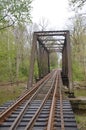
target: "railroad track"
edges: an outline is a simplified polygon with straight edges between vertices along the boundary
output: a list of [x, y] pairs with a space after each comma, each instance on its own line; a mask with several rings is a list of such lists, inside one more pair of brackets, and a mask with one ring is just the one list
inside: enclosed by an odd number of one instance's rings
[[55, 129], [62, 130], [77, 130], [77, 128], [73, 112], [71, 108], [70, 102], [67, 100], [63, 100], [62, 93], [61, 89], [62, 83], [59, 71], [54, 71], [39, 82], [38, 83], [30, 92], [28, 92], [22, 97], [16, 101], [16, 103], [10, 106], [7, 111], [2, 112], [0, 118], [0, 130], [57, 130]]
[[[16, 108], [17, 108], [17, 106], [24, 102], [25, 102], [25, 100], [30, 98], [33, 93], [38, 89], [43, 82], [47, 82], [45, 81], [50, 78], [52, 74], [53, 73], [49, 74], [46, 76], [40, 81], [29, 91], [28, 90], [23, 93], [16, 101], [9, 102], [7, 103], [3, 106], [1, 106], [0, 115], [0, 121], [1, 123], [1, 118], [4, 119], [3, 115], [4, 117], [4, 114], [6, 118], [6, 113], [10, 114], [9, 113], [9, 111], [13, 110], [12, 111]], [[5, 110], [6, 110], [6, 111], [5, 112]]]

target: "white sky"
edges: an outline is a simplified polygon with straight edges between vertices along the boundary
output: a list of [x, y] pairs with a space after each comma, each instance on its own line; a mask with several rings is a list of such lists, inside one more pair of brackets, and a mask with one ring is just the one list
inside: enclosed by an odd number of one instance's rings
[[72, 14], [71, 13], [68, 8], [68, 0], [33, 0], [32, 7], [33, 5], [32, 14], [32, 18], [33, 22], [39, 23], [39, 21], [43, 18], [47, 19], [49, 22], [49, 24], [50, 28], [63, 29], [64, 29], [64, 27], [66, 24], [69, 17], [71, 17]]

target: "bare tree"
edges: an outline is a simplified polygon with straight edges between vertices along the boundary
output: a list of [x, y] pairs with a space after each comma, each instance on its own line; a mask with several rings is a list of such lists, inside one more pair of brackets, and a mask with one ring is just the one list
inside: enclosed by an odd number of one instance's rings
[[42, 17], [39, 22], [39, 26], [41, 31], [47, 30], [49, 22], [46, 18]]
[[71, 6], [73, 6], [73, 8], [79, 8], [83, 7], [86, 3], [86, 0], [69, 0], [70, 7]]

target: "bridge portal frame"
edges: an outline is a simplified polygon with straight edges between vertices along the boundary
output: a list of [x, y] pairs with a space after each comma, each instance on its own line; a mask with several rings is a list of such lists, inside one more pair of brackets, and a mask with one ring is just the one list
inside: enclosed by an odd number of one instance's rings
[[[72, 78], [72, 68], [71, 53], [70, 38], [70, 34], [69, 30], [63, 30], [59, 31], [44, 31], [34, 32], [33, 35], [32, 47], [31, 52], [30, 63], [29, 76], [27, 84], [27, 88], [31, 87], [33, 83], [34, 66], [35, 60], [35, 55], [37, 56], [37, 60], [39, 73], [39, 78], [41, 78], [48, 74], [49, 72], [50, 74], [50, 63], [49, 54], [53, 52], [58, 52], [62, 53], [62, 76], [63, 84], [67, 86], [69, 89], [69, 93], [70, 95], [74, 95], [73, 83]], [[50, 42], [48, 41], [57, 41], [57, 43], [55, 42], [51, 47], [51, 44], [49, 44], [48, 46], [47, 41]], [[55, 49], [55, 44], [58, 45]], [[58, 44], [59, 42], [60, 40], [60, 44]], [[56, 36], [55, 37], [55, 38], [52, 37]], [[62, 38], [63, 37], [65, 38]]]

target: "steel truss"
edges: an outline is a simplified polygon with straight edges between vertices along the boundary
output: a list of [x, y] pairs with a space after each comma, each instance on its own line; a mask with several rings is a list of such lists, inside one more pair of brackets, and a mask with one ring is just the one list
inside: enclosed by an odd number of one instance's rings
[[49, 73], [50, 71], [50, 63], [49, 54], [53, 52], [58, 52], [62, 53], [62, 76], [63, 84], [67, 86], [69, 88], [69, 92], [70, 94], [74, 94], [73, 89], [72, 78], [72, 74], [71, 59], [71, 55], [70, 38], [70, 32], [67, 30], [63, 30], [59, 31], [44, 31], [34, 32], [33, 36], [32, 47], [31, 53], [30, 66], [29, 77], [27, 85], [27, 88], [31, 87], [33, 83], [34, 64], [35, 62], [35, 54], [37, 58], [37, 59], [39, 75], [39, 79], [43, 77]]

